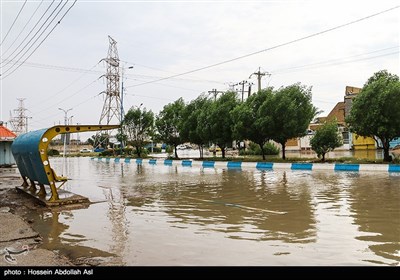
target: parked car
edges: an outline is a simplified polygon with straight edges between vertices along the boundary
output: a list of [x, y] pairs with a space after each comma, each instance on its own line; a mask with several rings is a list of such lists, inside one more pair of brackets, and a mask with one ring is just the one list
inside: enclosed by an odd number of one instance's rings
[[218, 146], [214, 147], [216, 146], [212, 146], [209, 148], [209, 152], [221, 152], [221, 148]]
[[92, 152], [90, 149], [84, 148], [80, 150], [80, 153], [88, 153]]

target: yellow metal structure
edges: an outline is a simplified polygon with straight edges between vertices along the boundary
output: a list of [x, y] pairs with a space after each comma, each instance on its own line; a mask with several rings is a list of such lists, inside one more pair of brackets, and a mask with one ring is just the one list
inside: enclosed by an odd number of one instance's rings
[[376, 143], [374, 139], [370, 137], [358, 136], [360, 135], [353, 134], [352, 139], [353, 146], [354, 150], [365, 150], [376, 149]]
[[[13, 145], [16, 144], [13, 151], [14, 157], [16, 158], [17, 164], [24, 181], [23, 186], [28, 186], [27, 178], [31, 183], [31, 188], [36, 191], [35, 181], [39, 184], [40, 188], [38, 195], [46, 195], [44, 185], [49, 185], [51, 190], [51, 196], [48, 200], [52, 202], [59, 200], [59, 197], [56, 185], [57, 182], [61, 182], [60, 188], [68, 179], [65, 177], [57, 176], [53, 169], [51, 168], [47, 152], [49, 144], [54, 137], [60, 134], [107, 130], [120, 128], [120, 125], [59, 125], [46, 129], [27, 133], [24, 135], [18, 136]], [[40, 160], [38, 156], [37, 151], [39, 152]], [[20, 136], [22, 140], [17, 140]], [[38, 150], [34, 151], [36, 146]]]

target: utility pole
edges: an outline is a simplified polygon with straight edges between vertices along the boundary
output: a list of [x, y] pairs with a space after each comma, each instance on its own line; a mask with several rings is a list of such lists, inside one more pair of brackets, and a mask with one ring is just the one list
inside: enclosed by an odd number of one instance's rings
[[217, 89], [211, 89], [213, 90], [207, 92], [210, 94], [213, 94], [214, 96], [214, 101], [216, 101], [217, 95], [219, 93], [223, 93], [223, 91], [217, 91]]
[[249, 82], [248, 89], [248, 97], [250, 97], [251, 93], [251, 89], [253, 84], [252, 81], [250, 84]]
[[240, 85], [242, 85], [242, 89], [241, 94], [242, 98], [241, 99], [243, 103], [244, 97], [244, 85], [248, 83], [247, 81], [243, 80], [244, 81], [237, 83]]
[[[66, 156], [66, 134], [64, 134], [63, 143], [63, 161], [62, 168], [63, 174], [62, 174], [64, 177], [64, 171]], [[71, 108], [67, 110], [61, 108], [57, 108], [62, 111], [63, 111], [65, 115], [64, 118], [64, 125], [67, 126], [68, 122], [68, 117], [67, 115], [70, 110], [72, 110], [72, 108]]]
[[266, 75], [269, 75], [270, 77], [270, 73], [266, 72], [261, 72], [260, 67], [259, 67], [258, 71], [253, 73], [249, 76], [249, 80], [253, 75], [256, 75], [257, 76], [258, 84], [258, 92], [261, 91], [261, 78]]
[[[120, 129], [121, 135], [121, 141], [120, 145], [121, 149], [121, 155], [124, 147], [123, 131], [123, 127], [122, 123], [124, 118], [124, 109], [123, 105], [124, 91], [124, 69], [122, 66], [121, 71], [121, 99], [120, 97], [121, 102], [120, 106], [121, 112], [121, 117], [120, 121], [121, 125]], [[135, 68], [133, 66], [130, 66], [126, 69], [131, 69]]]

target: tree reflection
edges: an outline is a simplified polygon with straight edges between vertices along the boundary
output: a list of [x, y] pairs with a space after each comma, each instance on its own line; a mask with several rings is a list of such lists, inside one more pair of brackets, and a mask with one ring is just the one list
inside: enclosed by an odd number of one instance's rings
[[369, 241], [369, 247], [376, 255], [399, 262], [400, 258], [399, 254], [400, 250], [400, 191], [399, 184], [395, 185], [388, 179], [381, 180], [379, 186], [372, 182], [366, 177], [360, 179], [359, 183], [351, 189], [350, 193], [352, 198], [350, 202], [352, 213], [354, 213], [354, 221], [359, 226], [359, 230], [370, 234], [357, 237], [360, 240]]
[[288, 183], [286, 172], [282, 172], [282, 179], [275, 182], [268, 182], [268, 177], [277, 177], [269, 171], [261, 172], [255, 172], [262, 180], [255, 179], [252, 172], [246, 172], [234, 170], [224, 170], [218, 176], [214, 176], [214, 180], [203, 179], [209, 174], [202, 174], [203, 178], [194, 185], [186, 185], [175, 186], [176, 192], [164, 192], [160, 188], [162, 199], [169, 202], [165, 211], [176, 219], [170, 222], [182, 224], [191, 223], [202, 225], [204, 230], [220, 231], [226, 233], [230, 238], [264, 240], [279, 240], [290, 243], [296, 242], [301, 243], [315, 242], [316, 234], [314, 211], [312, 207], [308, 184], [306, 178]]

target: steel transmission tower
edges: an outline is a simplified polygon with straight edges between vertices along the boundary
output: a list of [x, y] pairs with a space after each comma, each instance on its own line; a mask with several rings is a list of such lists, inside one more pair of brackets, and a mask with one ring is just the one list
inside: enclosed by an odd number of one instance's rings
[[101, 93], [105, 93], [105, 99], [102, 111], [99, 122], [99, 124], [111, 124], [114, 119], [116, 120], [115, 123], [121, 123], [121, 111], [120, 107], [121, 103], [120, 94], [120, 73], [119, 58], [116, 44], [118, 43], [112, 38], [108, 36], [109, 40], [109, 45], [108, 54], [107, 58], [101, 60], [107, 62], [107, 71], [105, 75], [102, 76], [106, 78], [106, 91]]
[[24, 102], [25, 98], [16, 98], [19, 102], [18, 108], [14, 110], [14, 114], [15, 112], [16, 116], [12, 117], [10, 112], [10, 121], [12, 128], [13, 132], [18, 135], [28, 132], [28, 119], [29, 117], [25, 115], [25, 111], [27, 110], [24, 106]]
[[[106, 74], [101, 77], [106, 77], [106, 90], [100, 93], [105, 95], [104, 103], [99, 122], [100, 125], [119, 124], [122, 120], [121, 106], [120, 89], [120, 62], [117, 47], [116, 45], [117, 43], [112, 37], [108, 36], [109, 40], [109, 45], [108, 54], [107, 58], [100, 60], [106, 62], [107, 68]], [[108, 130], [106, 131], [99, 132], [95, 135], [94, 144], [94, 148], [101, 148], [99, 147], [107, 148], [110, 142], [116, 142], [115, 137], [111, 136], [116, 134], [115, 129], [114, 131]]]

